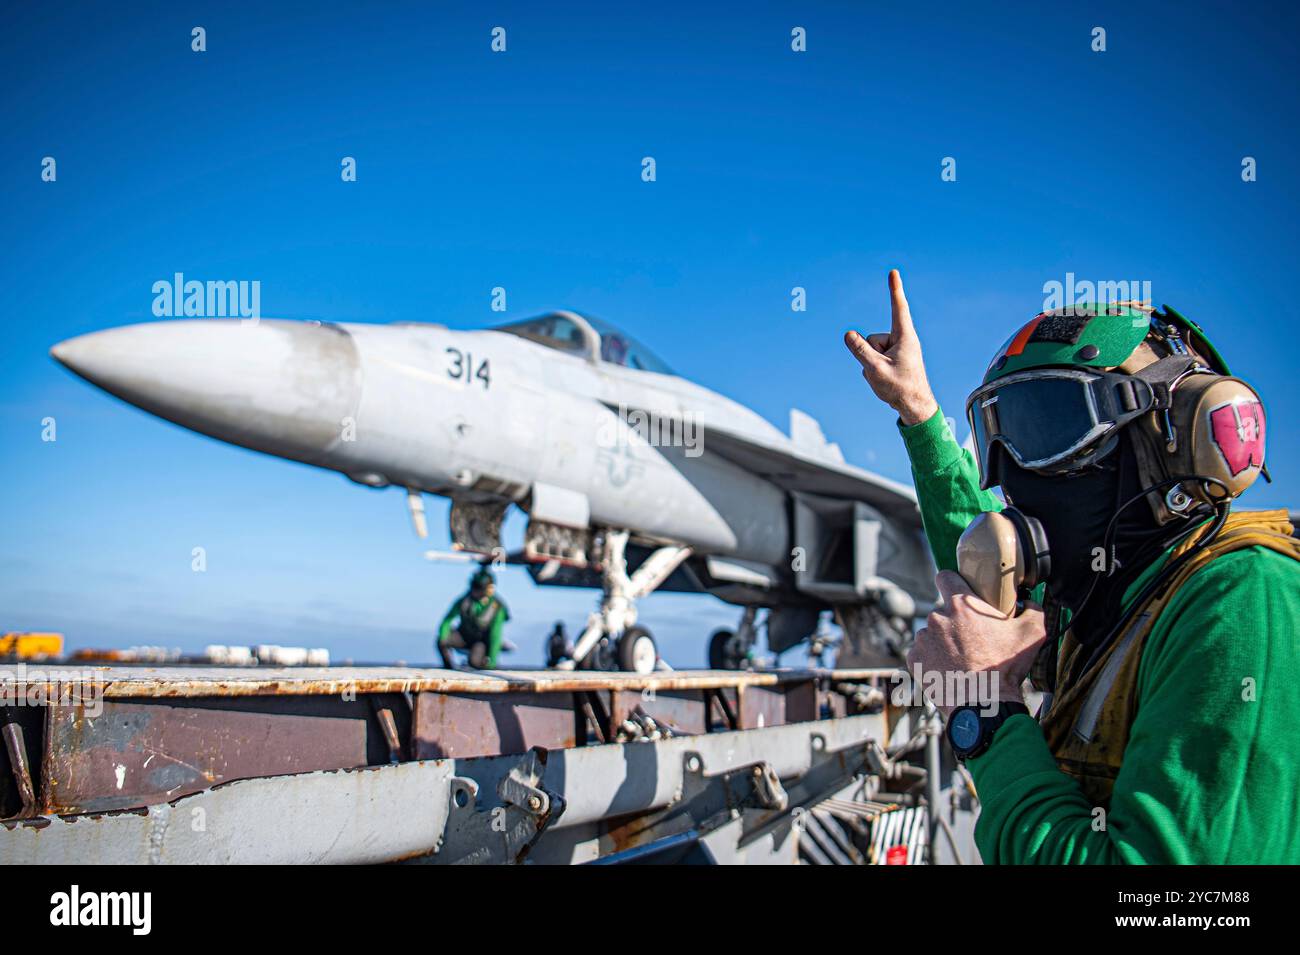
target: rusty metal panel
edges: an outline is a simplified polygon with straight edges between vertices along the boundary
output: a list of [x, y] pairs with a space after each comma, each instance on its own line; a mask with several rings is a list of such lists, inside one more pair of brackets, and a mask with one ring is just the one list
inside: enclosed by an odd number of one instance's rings
[[820, 718], [818, 689], [816, 680], [808, 679], [784, 686], [786, 705], [786, 722], [792, 723], [815, 720]]
[[576, 745], [578, 719], [571, 694], [552, 693], [448, 694], [425, 692], [417, 694], [413, 739], [415, 759], [467, 757], [523, 753], [534, 745], [549, 749], [568, 748]]
[[740, 704], [740, 726], [745, 729], [765, 727], [817, 719], [819, 715], [819, 697], [815, 679], [786, 680], [776, 687], [752, 686], [739, 688]]
[[750, 729], [783, 725], [787, 722], [786, 715], [785, 687], [745, 687], [739, 690], [740, 703], [739, 714], [740, 729]]
[[367, 765], [367, 722], [359, 704], [330, 700], [280, 701], [266, 700], [261, 707], [234, 709], [206, 704], [201, 700], [145, 702], [106, 700], [99, 716], [88, 716], [83, 705], [50, 706], [41, 797], [43, 813], [100, 812], [165, 802], [235, 779], [360, 767]]

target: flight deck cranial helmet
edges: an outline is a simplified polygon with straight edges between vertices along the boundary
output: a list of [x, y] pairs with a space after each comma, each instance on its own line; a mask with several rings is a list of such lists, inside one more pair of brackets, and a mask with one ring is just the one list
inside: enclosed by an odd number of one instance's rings
[[1261, 398], [1247, 383], [1230, 375], [1226, 364], [1200, 327], [1167, 305], [1162, 312], [1140, 303], [1077, 305], [1041, 313], [1017, 331], [996, 353], [982, 384], [967, 399], [967, 411], [983, 489], [1000, 484], [1008, 459], [1023, 469], [1046, 475], [1067, 475], [1088, 469], [1117, 449], [1120, 432], [1129, 428], [1142, 482], [1158, 522], [1166, 524], [1198, 503], [1216, 505], [1240, 495], [1264, 471], [1265, 414]]

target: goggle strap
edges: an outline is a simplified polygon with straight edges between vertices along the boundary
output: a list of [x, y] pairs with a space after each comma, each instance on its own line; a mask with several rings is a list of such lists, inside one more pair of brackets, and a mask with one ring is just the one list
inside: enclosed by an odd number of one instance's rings
[[1161, 410], [1171, 407], [1173, 385], [1186, 374], [1197, 366], [1197, 360], [1191, 356], [1177, 354], [1164, 357], [1135, 373], [1132, 377], [1142, 380], [1151, 387], [1155, 400], [1154, 409]]
[[1117, 389], [1120, 396], [1120, 402], [1122, 407], [1125, 412], [1133, 412], [1138, 410], [1141, 406], [1141, 402], [1138, 395], [1136, 386], [1131, 380], [1122, 382]]

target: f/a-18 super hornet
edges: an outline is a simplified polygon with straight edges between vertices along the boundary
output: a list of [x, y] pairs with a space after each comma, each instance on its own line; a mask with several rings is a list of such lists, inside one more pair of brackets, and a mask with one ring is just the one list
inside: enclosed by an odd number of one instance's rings
[[600, 587], [603, 598], [561, 666], [648, 672], [661, 663], [650, 631], [637, 625], [636, 600], [656, 590], [708, 593], [744, 608], [738, 628], [712, 634], [708, 656], [714, 668], [745, 666], [755, 642], [760, 610], [770, 650], [780, 654], [815, 634], [821, 613], [832, 609], [845, 634], [837, 665], [884, 663], [910, 633], [911, 619], [934, 600], [931, 563], [912, 489], [847, 464], [811, 417], [792, 409], [789, 436], [737, 403], [678, 376], [632, 338], [587, 316], [561, 311], [491, 329], [462, 331], [431, 323], [339, 324], [300, 321], [184, 319], [125, 326], [76, 337], [53, 346], [52, 355], [80, 376], [133, 405], [198, 432], [241, 446], [334, 470], [369, 488], [404, 487], [418, 534], [425, 535], [422, 493], [448, 496], [453, 549], [501, 558], [501, 522], [512, 505], [528, 514], [523, 547], [507, 559], [525, 564], [538, 585]]

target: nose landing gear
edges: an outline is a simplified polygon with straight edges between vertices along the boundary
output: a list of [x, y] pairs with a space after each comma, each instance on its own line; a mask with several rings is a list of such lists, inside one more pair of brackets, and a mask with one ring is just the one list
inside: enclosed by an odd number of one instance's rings
[[625, 631], [617, 642], [617, 656], [620, 669], [638, 673], [649, 673], [655, 671], [659, 658], [656, 643], [648, 630], [643, 627], [635, 626]]
[[554, 664], [559, 669], [625, 670], [640, 673], [649, 673], [664, 666], [659, 657], [654, 638], [646, 628], [636, 625], [636, 601], [652, 592], [669, 577], [691, 552], [689, 547], [672, 545], [660, 547], [651, 554], [632, 575], [628, 576], [625, 553], [629, 532], [625, 530], [605, 531], [600, 546], [603, 595], [599, 610], [590, 615], [587, 626], [568, 658]]
[[[602, 636], [595, 645], [576, 665], [576, 669], [598, 671], [623, 671], [645, 674], [653, 672], [660, 667], [657, 645], [649, 630], [639, 625], [628, 629], [619, 637]], [[547, 664], [562, 669], [570, 669], [573, 663], [566, 665], [557, 661]]]

